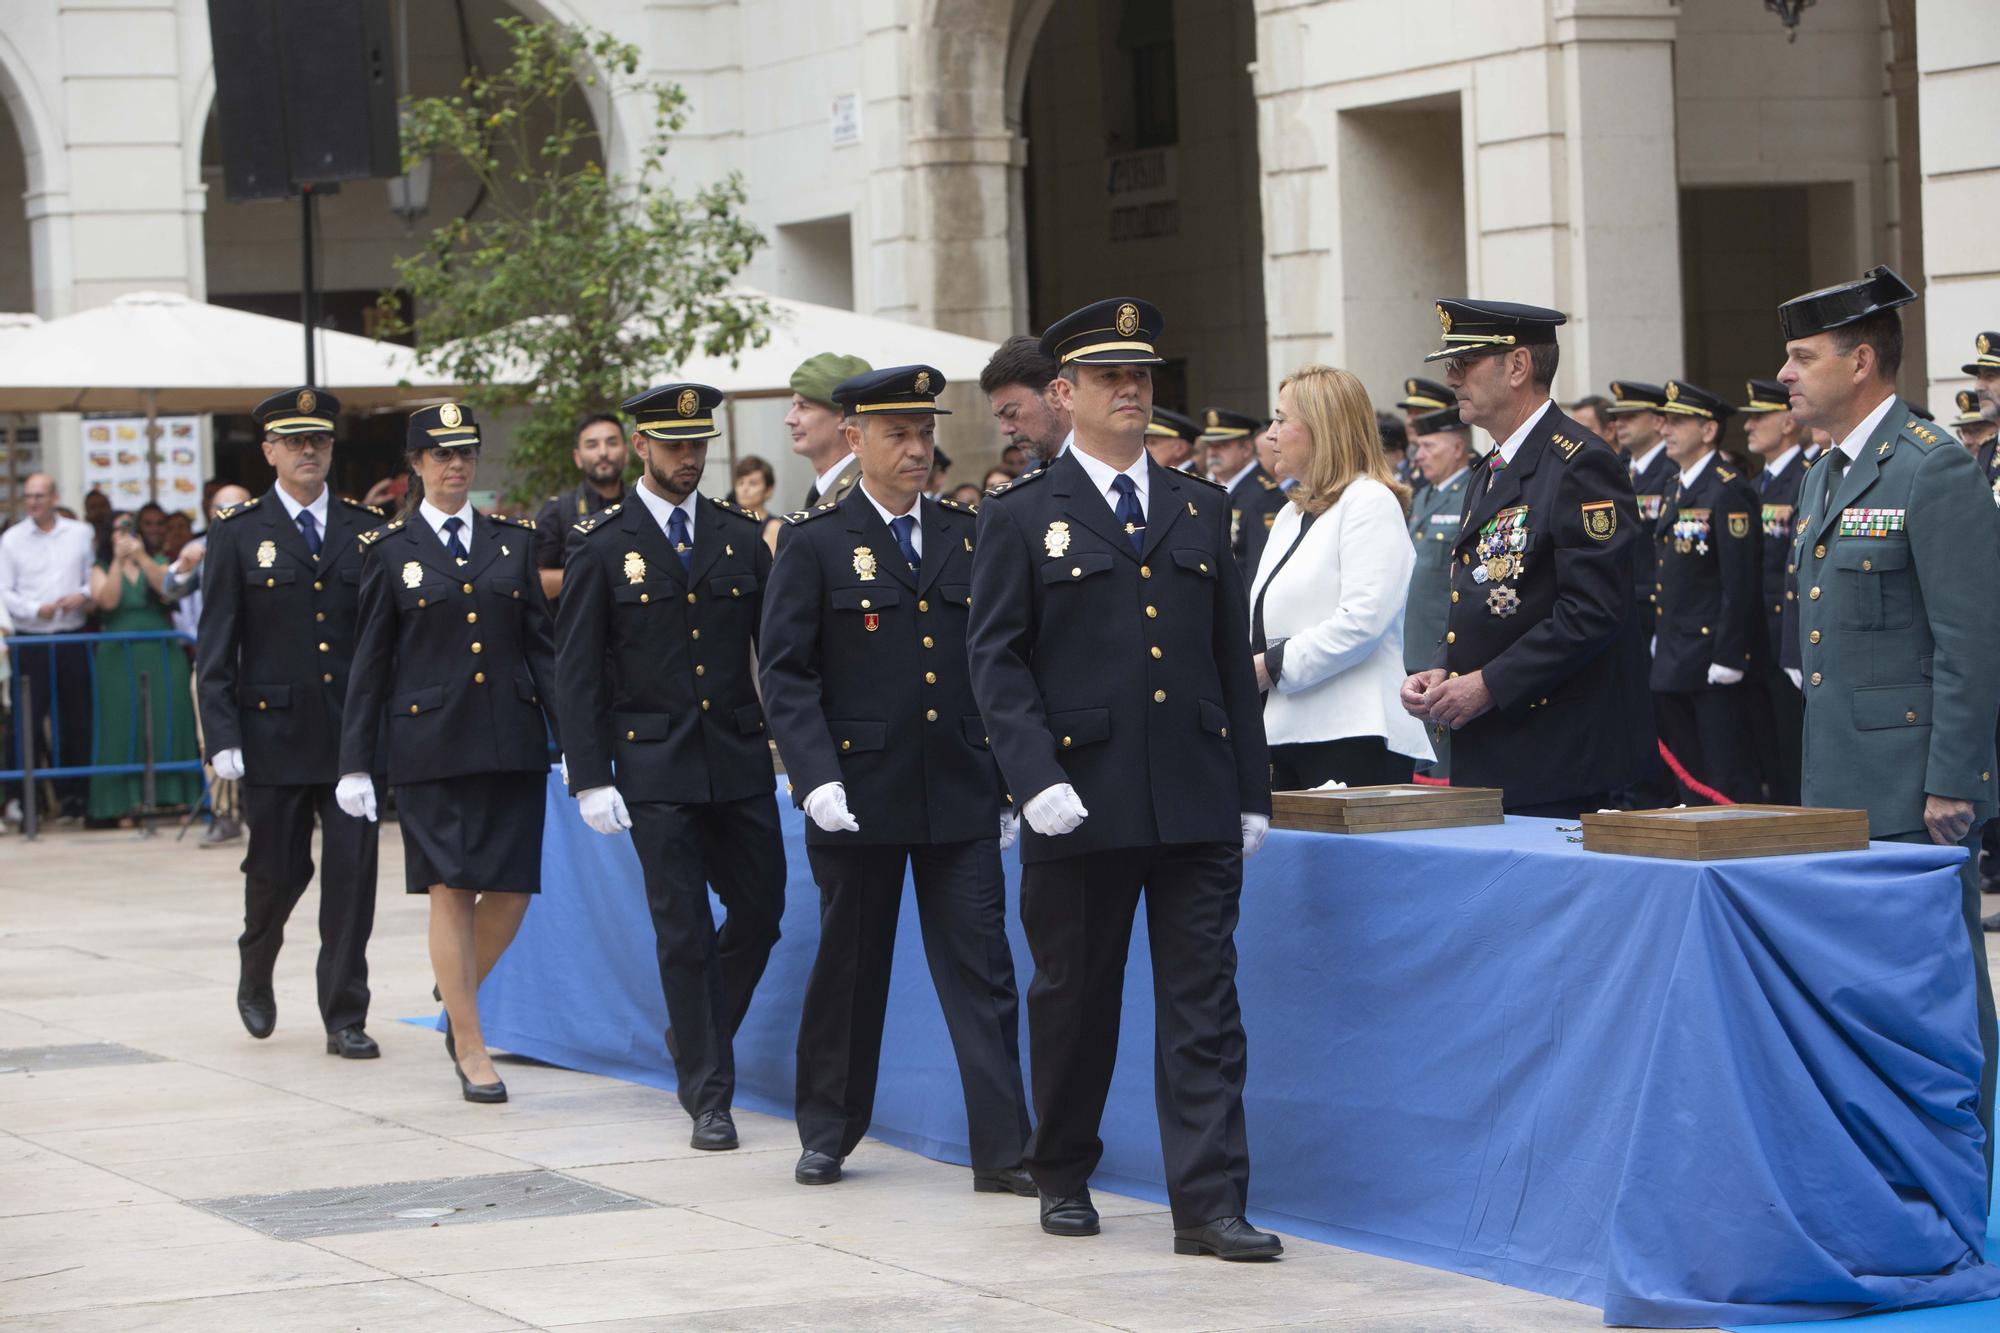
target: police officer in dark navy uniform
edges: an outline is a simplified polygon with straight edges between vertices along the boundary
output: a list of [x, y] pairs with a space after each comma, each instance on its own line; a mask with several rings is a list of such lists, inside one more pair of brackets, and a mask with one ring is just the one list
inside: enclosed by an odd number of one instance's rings
[[1265, 424], [1261, 419], [1225, 409], [1210, 408], [1204, 413], [1201, 443], [1207, 448], [1209, 477], [1229, 493], [1232, 552], [1246, 589], [1250, 586], [1277, 515], [1287, 502], [1277, 480], [1264, 470], [1257, 459], [1255, 441]]
[[1176, 471], [1187, 472], [1197, 452], [1203, 429], [1194, 418], [1156, 405], [1151, 411], [1146, 436], [1146, 448], [1152, 458], [1162, 466]]
[[1761, 549], [1760, 605], [1766, 637], [1760, 649], [1758, 679], [1764, 706], [1749, 709], [1754, 751], [1768, 799], [1778, 804], [1796, 804], [1799, 796], [1799, 770], [1803, 704], [1798, 686], [1783, 672], [1782, 640], [1793, 518], [1807, 461], [1803, 455], [1804, 433], [1790, 413], [1787, 390], [1774, 380], [1752, 379], [1747, 384], [1747, 402], [1741, 407], [1749, 449], [1765, 463], [1754, 483], [1760, 505]]
[[1018, 1048], [1018, 997], [1009, 947], [1000, 842], [1013, 842], [1013, 822], [968, 678], [965, 644], [974, 554], [975, 510], [922, 495], [932, 461], [942, 374], [927, 365], [906, 365], [856, 375], [834, 388], [859, 480], [847, 495], [786, 519], [767, 597], [761, 662], [764, 693], [794, 799], [808, 815], [807, 851], [821, 895], [821, 942], [807, 986], [797, 1046], [796, 1116], [803, 1148], [794, 1176], [801, 1185], [832, 1184], [870, 1124], [905, 867], [912, 877], [932, 977], [958, 1060], [966, 1107], [975, 1190], [1033, 1196], [1036, 1188], [1020, 1164], [1029, 1129]]
[[1229, 548], [1227, 495], [1212, 483], [1163, 468], [1143, 452], [1161, 314], [1147, 302], [1113, 298], [1068, 315], [1045, 331], [1042, 344], [1062, 369], [1051, 390], [1073, 417], [1074, 445], [1047, 468], [990, 494], [980, 516], [969, 645], [973, 688], [1002, 771], [1023, 815], [1021, 917], [1038, 967], [1028, 1003], [1037, 1126], [1025, 1159], [1042, 1195], [1042, 1229], [1057, 1236], [1095, 1235], [1099, 1223], [1086, 1186], [1103, 1150], [1097, 1133], [1116, 1055], [1122, 983], [1133, 915], [1144, 893], [1156, 991], [1156, 1087], [1176, 1252], [1245, 1260], [1275, 1256], [1282, 1244], [1244, 1221], [1249, 1158], [1242, 1103], [1247, 1048], [1236, 995], [1234, 942], [1244, 857], [1262, 846], [1270, 809], [1268, 756], [1248, 642], [1247, 598]]
[[1764, 664], [1766, 636], [1761, 584], [1761, 529], [1756, 489], [1717, 452], [1723, 425], [1735, 409], [1715, 394], [1689, 382], [1674, 379], [1666, 387], [1669, 454], [1679, 471], [1656, 529], [1658, 601], [1650, 678], [1661, 739], [1685, 773], [1683, 800], [1699, 805], [1715, 799], [1687, 783], [1688, 777], [1735, 803], [1757, 799], [1757, 773], [1749, 733], [1754, 675]]
[[1640, 539], [1628, 470], [1613, 449], [1566, 415], [1549, 396], [1559, 359], [1555, 330], [1567, 317], [1555, 310], [1513, 303], [1444, 299], [1436, 304], [1444, 343], [1426, 359], [1443, 362], [1463, 419], [1501, 442], [1473, 471], [1457, 542], [1446, 633], [1432, 669], [1407, 677], [1401, 695], [1406, 710], [1427, 722], [1451, 726], [1454, 785], [1501, 787], [1510, 813], [1564, 817], [1600, 807], [1643, 774], [1647, 737], [1629, 723], [1647, 708], [1644, 678], [1622, 670], [1618, 645], [1632, 611], [1633, 561]]
[[1957, 403], [1961, 427], [1973, 425], [1965, 418], [1975, 415], [1987, 427], [1982, 433], [1985, 437], [1974, 451], [1981, 475], [1994, 494], [1996, 505], [2000, 505], [2000, 428], [2000, 389], [2000, 331], [1984, 331], [1975, 336], [1975, 359], [1961, 366], [1962, 372], [1974, 378], [1976, 387], [1970, 391], [1973, 401], [1968, 405], [1962, 392]]
[[1458, 401], [1452, 391], [1437, 381], [1419, 377], [1412, 377], [1404, 379], [1404, 396], [1395, 406], [1404, 413], [1406, 426], [1414, 430], [1420, 418], [1448, 410], [1455, 410]]
[[562, 586], [565, 553], [579, 522], [626, 498], [624, 475], [628, 459], [623, 419], [611, 412], [594, 412], [583, 417], [576, 429], [572, 458], [582, 477], [575, 486], [549, 497], [536, 516], [535, 557], [545, 595], [555, 604]]
[[[625, 402], [645, 471], [627, 499], [575, 524], [558, 619], [558, 713], [563, 721], [569, 784], [587, 824], [604, 835], [630, 829], [646, 886], [680, 1102], [695, 1122], [690, 1145], [703, 1150], [735, 1149], [733, 1042], [780, 932], [786, 871], [768, 743], [751, 667], [770, 564], [759, 520], [730, 501], [697, 494], [723, 394], [708, 385], [674, 383], [653, 387]], [[708, 899], [711, 885], [728, 914], [718, 933]]]
[[365, 954], [374, 918], [378, 842], [373, 824], [344, 814], [334, 800], [345, 692], [355, 645], [361, 554], [355, 539], [382, 520], [379, 511], [332, 495], [329, 486], [339, 399], [325, 391], [301, 386], [267, 398], [253, 412], [263, 429], [263, 453], [279, 476], [271, 492], [219, 513], [206, 543], [203, 605], [197, 641], [200, 707], [210, 759], [220, 776], [240, 779], [249, 839], [245, 859], [245, 929], [239, 939], [238, 1014], [253, 1037], [268, 1038], [277, 1020], [271, 977], [288, 918], [315, 873], [310, 846], [316, 818], [322, 834], [317, 989], [329, 1054], [371, 1059], [380, 1053], [364, 1029], [370, 995]]
[[[1610, 428], [1633, 485], [1640, 529], [1634, 540], [1634, 612], [1619, 645], [1620, 672], [1642, 682], [1650, 676], [1652, 636], [1656, 614], [1658, 569], [1654, 535], [1667, 492], [1678, 473], [1665, 445], [1665, 390], [1661, 385], [1621, 379], [1610, 384], [1610, 406], [1603, 410]], [[1641, 780], [1634, 788], [1614, 793], [1613, 803], [1630, 808], [1653, 808], [1674, 803], [1680, 787], [1657, 753], [1657, 720], [1649, 697], [1645, 708], [1629, 721], [1637, 740], [1642, 740], [1647, 752]]]

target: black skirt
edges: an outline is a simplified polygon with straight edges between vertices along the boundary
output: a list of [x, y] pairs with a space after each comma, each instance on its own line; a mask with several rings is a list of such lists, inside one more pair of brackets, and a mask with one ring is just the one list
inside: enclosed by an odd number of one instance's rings
[[426, 893], [432, 885], [485, 892], [539, 893], [547, 778], [547, 773], [522, 771], [481, 774], [398, 786], [395, 791], [404, 847], [407, 893]]

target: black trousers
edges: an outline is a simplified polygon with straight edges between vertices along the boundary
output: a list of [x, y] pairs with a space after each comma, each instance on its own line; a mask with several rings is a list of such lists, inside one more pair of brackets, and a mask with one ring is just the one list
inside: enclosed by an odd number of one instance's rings
[[1025, 1162], [1045, 1195], [1073, 1195], [1085, 1186], [1103, 1154], [1099, 1128], [1116, 1056], [1125, 968], [1133, 920], [1143, 893], [1151, 955], [1156, 1026], [1154, 1083], [1168, 1194], [1176, 1227], [1192, 1227], [1246, 1211], [1249, 1166], [1243, 1095], [1247, 1067], [1246, 1044], [1235, 983], [1237, 952], [1233, 939], [1243, 879], [1240, 845], [1194, 844], [1109, 850], [1024, 865], [1020, 913], [1037, 969], [1027, 996], [1036, 1123]]
[[[784, 904], [785, 860], [774, 794], [763, 794], [741, 800], [703, 804], [631, 802], [632, 839], [640, 860], [655, 936], [661, 987], [673, 1033], [672, 1051], [680, 1102], [691, 1116], [732, 1107], [735, 1082], [733, 1043], [780, 932]], [[718, 932], [709, 899], [712, 884], [727, 914]]]
[[319, 950], [316, 972], [318, 1003], [328, 1033], [365, 1022], [370, 996], [365, 955], [374, 920], [377, 884], [378, 828], [372, 821], [346, 816], [334, 799], [335, 784], [273, 785], [244, 782], [240, 801], [249, 836], [241, 868], [245, 876], [245, 928], [239, 939], [240, 968], [239, 997], [268, 997], [288, 918], [314, 875], [311, 847], [315, 816], [321, 831]]
[[[33, 745], [37, 768], [90, 766], [93, 753], [92, 661], [90, 644], [38, 644], [35, 633], [19, 633], [10, 638], [14, 672], [12, 718], [18, 746]], [[79, 813], [88, 793], [88, 777], [52, 779], [57, 801]], [[23, 680], [31, 684], [32, 713], [21, 709]], [[25, 755], [25, 749], [13, 749], [7, 754], [8, 768]], [[18, 784], [10, 784], [10, 790], [19, 791]]]
[[995, 1170], [1020, 1163], [1029, 1131], [1018, 1042], [1019, 1002], [1005, 922], [1005, 884], [995, 837], [944, 845], [808, 845], [808, 857], [821, 894], [820, 943], [805, 993], [797, 1050], [796, 1115], [803, 1147], [841, 1157], [851, 1153], [870, 1126], [906, 863], [911, 871], [927, 961], [959, 1066], [974, 1170]]
[[1745, 688], [1754, 686], [1756, 692], [1748, 697], [1747, 721], [1757, 772], [1772, 804], [1798, 805], [1801, 789], [1803, 694], [1778, 667], [1769, 667], [1749, 679]]
[[1527, 803], [1506, 803], [1503, 808], [1504, 814], [1515, 816], [1575, 820], [1583, 813], [1612, 808], [1632, 808], [1617, 806], [1617, 798], [1623, 794], [1606, 791], [1578, 795], [1545, 802]]
[[1305, 790], [1335, 779], [1351, 787], [1391, 785], [1410, 782], [1413, 770], [1413, 759], [1388, 749], [1384, 737], [1360, 736], [1319, 742], [1275, 744], [1270, 747], [1273, 790]]
[[[1759, 794], [1747, 720], [1749, 692], [1760, 688], [1751, 678], [1737, 684], [1690, 691], [1654, 691], [1654, 698], [1659, 737], [1691, 777], [1736, 802], [1755, 802]], [[1712, 804], [1712, 799], [1683, 786], [1679, 800], [1692, 804]]]

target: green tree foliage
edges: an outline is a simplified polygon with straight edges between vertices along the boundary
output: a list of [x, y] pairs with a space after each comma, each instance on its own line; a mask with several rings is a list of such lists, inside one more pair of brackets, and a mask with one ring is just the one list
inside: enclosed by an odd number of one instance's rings
[[[593, 30], [508, 18], [499, 21], [512, 47], [508, 64], [491, 73], [475, 68], [454, 95], [411, 100], [405, 107], [403, 146], [407, 164], [428, 155], [460, 163], [476, 178], [481, 195], [475, 207], [437, 227], [418, 252], [395, 261], [401, 290], [385, 292], [378, 303], [383, 335], [412, 334], [424, 368], [470, 386], [468, 398], [480, 409], [525, 408], [515, 433], [513, 498], [522, 503], [572, 482], [573, 425], [582, 412], [615, 403], [698, 352], [727, 356], [765, 340], [766, 305], [729, 287], [765, 240], [741, 215], [745, 194], [737, 175], [684, 195], [665, 180], [669, 140], [685, 123], [688, 102], [682, 87], [638, 77], [639, 50]], [[578, 86], [604, 86], [624, 106], [650, 107], [652, 124], [634, 176], [609, 175], [598, 163], [599, 136], [582, 103]]]

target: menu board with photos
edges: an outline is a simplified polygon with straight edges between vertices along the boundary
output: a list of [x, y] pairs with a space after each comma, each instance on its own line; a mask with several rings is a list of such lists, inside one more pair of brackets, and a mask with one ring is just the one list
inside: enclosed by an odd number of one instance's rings
[[156, 464], [147, 457], [147, 423], [144, 417], [90, 418], [83, 422], [83, 490], [100, 490], [109, 497], [115, 510], [133, 511], [151, 499], [170, 512], [181, 511], [199, 519], [202, 481], [199, 418], [191, 416], [164, 416], [154, 419], [158, 430]]

